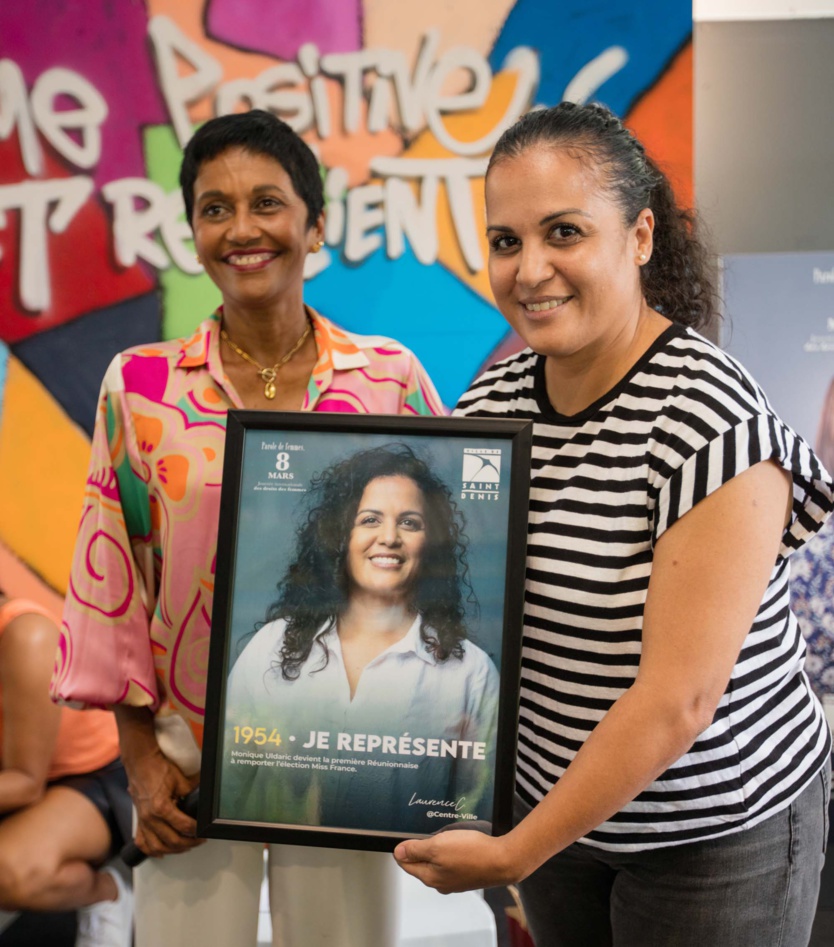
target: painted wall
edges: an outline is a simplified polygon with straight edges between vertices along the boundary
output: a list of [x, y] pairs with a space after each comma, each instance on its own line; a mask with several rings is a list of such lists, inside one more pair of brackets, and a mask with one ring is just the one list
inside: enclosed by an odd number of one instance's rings
[[176, 183], [182, 147], [195, 125], [216, 114], [252, 106], [272, 109], [297, 129], [319, 154], [328, 202], [325, 251], [311, 259], [306, 301], [351, 330], [393, 335], [415, 350], [450, 406], [483, 365], [515, 343], [491, 301], [485, 269], [483, 177], [487, 154], [502, 130], [532, 105], [598, 98], [623, 115], [669, 172], [684, 202], [692, 201], [692, 72], [690, 3], [677, 0], [589, 4], [574, 0], [427, 0], [415, 5], [377, 0], [107, 0], [37, 0], [0, 5], [0, 589], [61, 606], [82, 495], [98, 385], [112, 354], [129, 345], [187, 334], [220, 300], [196, 262]]

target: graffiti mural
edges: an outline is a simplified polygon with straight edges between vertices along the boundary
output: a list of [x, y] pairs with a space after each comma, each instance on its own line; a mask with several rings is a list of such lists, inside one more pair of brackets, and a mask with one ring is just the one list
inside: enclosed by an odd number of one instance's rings
[[114, 353], [130, 345], [188, 334], [220, 301], [215, 289], [197, 264], [176, 183], [182, 147], [198, 124], [215, 115], [255, 107], [272, 110], [303, 135], [319, 157], [327, 200], [326, 249], [308, 261], [306, 301], [351, 331], [394, 335], [416, 352], [451, 406], [479, 369], [517, 344], [491, 301], [485, 268], [483, 177], [488, 153], [502, 131], [531, 106], [597, 99], [622, 114], [669, 173], [683, 202], [691, 202], [692, 105], [691, 4], [679, 0], [645, 3], [526, 0], [430, 0], [408, 5], [373, 0], [35, 0], [0, 6], [0, 586], [59, 608], [66, 584], [100, 379]]

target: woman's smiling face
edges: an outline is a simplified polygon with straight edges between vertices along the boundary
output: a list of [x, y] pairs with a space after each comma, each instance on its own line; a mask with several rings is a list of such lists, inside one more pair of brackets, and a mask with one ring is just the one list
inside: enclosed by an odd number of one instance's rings
[[310, 226], [308, 207], [294, 189], [291, 178], [282, 165], [271, 157], [235, 147], [202, 164], [195, 180], [193, 226], [195, 247], [206, 272], [222, 292], [224, 303], [242, 309], [267, 307], [293, 294], [302, 294], [304, 259], [323, 232], [321, 220]]
[[516, 156], [502, 158], [490, 169], [486, 183], [487, 233], [490, 246], [489, 277], [497, 305], [512, 326], [534, 351], [553, 357], [592, 356], [618, 336], [629, 319], [638, 317], [643, 298], [639, 266], [650, 256], [653, 218], [650, 210], [642, 210], [634, 226], [626, 227], [620, 210], [590, 157], [581, 157], [563, 147], [533, 145]]
[[419, 572], [426, 539], [426, 517], [423, 493], [418, 485], [407, 476], [396, 475], [376, 478], [368, 483], [361, 497], [348, 542], [347, 571], [351, 589], [393, 600], [402, 599], [410, 593]]

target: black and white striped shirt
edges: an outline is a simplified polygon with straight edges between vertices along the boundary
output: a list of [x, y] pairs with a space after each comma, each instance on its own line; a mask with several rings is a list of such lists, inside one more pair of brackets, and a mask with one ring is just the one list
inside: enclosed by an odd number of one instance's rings
[[545, 392], [544, 359], [528, 349], [491, 367], [459, 400], [457, 415], [531, 418], [535, 421], [528, 533], [517, 789], [528, 805], [538, 802], [561, 776], [592, 729], [635, 678], [640, 657], [642, 622], [655, 541], [697, 502], [752, 465], [771, 456], [793, 475], [793, 513], [763, 601], [710, 727], [702, 733], [691, 749], [623, 810], [583, 839], [600, 848], [624, 851], [646, 849], [718, 836], [754, 825], [788, 805], [819, 771], [831, 749], [829, 730], [802, 668], [805, 645], [789, 605], [787, 556], [819, 528], [834, 503], [832, 481], [807, 444], [775, 415], [762, 391], [738, 363], [692, 330], [671, 326], [613, 389], [578, 415], [565, 418], [554, 411]]

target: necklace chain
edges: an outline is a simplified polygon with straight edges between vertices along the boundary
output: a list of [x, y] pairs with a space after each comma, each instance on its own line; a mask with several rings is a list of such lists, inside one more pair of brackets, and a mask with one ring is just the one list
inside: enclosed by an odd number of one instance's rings
[[305, 330], [288, 352], [271, 367], [264, 367], [230, 338], [224, 328], [220, 332], [221, 339], [225, 342], [242, 358], [256, 368], [258, 374], [265, 384], [264, 395], [268, 400], [274, 399], [276, 394], [275, 380], [279, 369], [289, 361], [299, 350], [312, 330], [311, 322], [308, 317]]

